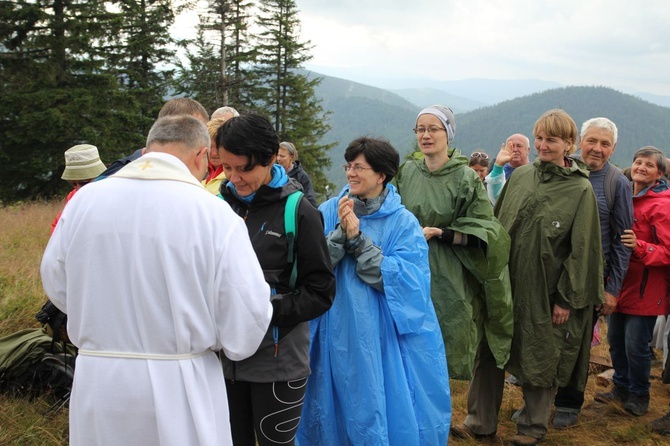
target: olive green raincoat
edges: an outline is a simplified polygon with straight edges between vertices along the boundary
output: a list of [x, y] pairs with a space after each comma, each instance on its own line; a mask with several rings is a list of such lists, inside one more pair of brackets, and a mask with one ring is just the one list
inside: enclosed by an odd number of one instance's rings
[[[509, 268], [511, 277], [514, 306], [514, 336], [511, 355], [507, 370], [526, 383], [540, 387], [563, 386], [569, 385], [582, 390], [586, 384], [592, 328], [593, 306], [603, 302], [603, 268], [599, 220], [596, 199], [588, 178], [588, 171], [580, 161], [569, 160], [571, 167], [564, 167], [536, 160], [533, 164], [517, 168], [507, 182], [495, 207], [495, 213], [512, 238]], [[568, 322], [561, 325], [552, 325], [552, 309], [555, 304], [571, 309]]]
[[437, 170], [430, 173], [423, 159], [410, 160], [402, 165], [394, 179], [404, 204], [418, 219], [422, 227], [435, 227], [446, 228], [476, 237], [486, 244], [483, 249], [458, 245], [448, 245], [434, 238], [428, 241], [431, 275], [431, 295], [439, 321], [446, 349], [450, 378], [471, 380], [477, 348], [484, 332], [499, 368], [503, 368], [509, 357], [513, 329], [511, 293], [507, 264], [509, 255], [510, 238], [493, 214], [485, 189], [474, 171], [467, 167], [468, 159], [460, 154], [459, 149], [449, 149], [449, 162]]

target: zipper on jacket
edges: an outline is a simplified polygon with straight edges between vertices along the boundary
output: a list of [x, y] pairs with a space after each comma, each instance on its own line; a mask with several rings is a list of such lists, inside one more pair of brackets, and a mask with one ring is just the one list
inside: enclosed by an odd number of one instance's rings
[[262, 234], [265, 229], [267, 222], [263, 222], [263, 223], [260, 228], [254, 235], [250, 240], [251, 240], [252, 244], [260, 234]]
[[[274, 343], [274, 353], [273, 357], [276, 358], [278, 357], [278, 352], [279, 344], [278, 346], [279, 336], [279, 330], [278, 326], [274, 325], [272, 325], [272, 335]], [[271, 291], [272, 295], [276, 295], [277, 293], [275, 287], [271, 287]]]
[[279, 344], [278, 346], [279, 335], [279, 331], [278, 326], [274, 325], [273, 324], [272, 329], [274, 344], [274, 358], [278, 358], [278, 352]]

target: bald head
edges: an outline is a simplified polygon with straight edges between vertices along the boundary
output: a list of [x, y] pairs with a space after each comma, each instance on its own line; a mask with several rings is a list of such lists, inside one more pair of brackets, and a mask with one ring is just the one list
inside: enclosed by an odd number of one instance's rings
[[220, 119], [225, 121], [233, 117], [239, 117], [239, 112], [235, 108], [227, 106], [219, 108], [212, 113], [211, 118], [212, 120], [216, 119]]
[[530, 145], [529, 138], [521, 134], [513, 134], [507, 138], [506, 145], [511, 149], [512, 155], [509, 163], [512, 167], [516, 168], [530, 163]]

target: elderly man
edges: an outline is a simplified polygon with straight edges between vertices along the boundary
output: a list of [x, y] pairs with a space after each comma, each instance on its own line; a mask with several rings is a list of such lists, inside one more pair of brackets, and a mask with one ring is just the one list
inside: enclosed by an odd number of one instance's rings
[[[609, 159], [614, 152], [619, 134], [616, 125], [606, 117], [588, 119], [582, 126], [579, 142], [582, 160], [590, 167], [589, 179], [597, 199], [604, 261], [604, 290], [605, 302], [600, 310], [599, 314], [610, 315], [616, 307], [618, 295], [629, 264], [630, 250], [623, 245], [621, 238], [624, 230], [632, 228], [633, 220], [632, 189], [629, 182], [617, 167], [610, 164]], [[584, 392], [570, 387], [560, 387], [555, 398], [556, 411], [553, 424], [557, 428], [563, 428], [575, 425], [584, 399]], [[596, 396], [596, 400], [603, 400], [602, 396]], [[594, 314], [594, 324], [599, 315]]]
[[[187, 115], [193, 116], [206, 124], [209, 118], [206, 109], [196, 100], [186, 97], [168, 99], [159, 112], [158, 119], [166, 116]], [[136, 150], [130, 155], [115, 161], [103, 172], [100, 175], [98, 179], [104, 179], [116, 173], [126, 165], [142, 156], [146, 148]]]
[[486, 176], [487, 192], [491, 203], [495, 204], [501, 192], [503, 186], [505, 182], [516, 168], [530, 163], [530, 143], [527, 136], [520, 134], [513, 134], [507, 138], [506, 142], [501, 145], [501, 149], [497, 156], [492, 171]]
[[214, 352], [220, 350], [231, 359], [240, 360], [254, 354], [267, 330], [271, 316], [270, 291], [250, 242], [245, 224], [223, 201], [206, 191], [198, 181], [206, 174], [210, 139], [205, 125], [194, 117], [183, 115], [158, 119], [148, 134], [146, 154], [105, 181], [96, 182], [81, 190], [66, 207], [42, 258], [41, 272], [45, 291], [56, 306], [68, 315], [68, 334], [79, 350], [70, 410], [70, 445], [230, 445], [231, 438], [226, 390], [219, 360]]

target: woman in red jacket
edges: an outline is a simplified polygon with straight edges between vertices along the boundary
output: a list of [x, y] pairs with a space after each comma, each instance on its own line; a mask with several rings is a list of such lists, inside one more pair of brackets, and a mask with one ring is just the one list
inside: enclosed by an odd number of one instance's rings
[[597, 394], [595, 400], [603, 402], [614, 401], [622, 403], [625, 410], [638, 417], [647, 412], [649, 403], [651, 356], [649, 346], [657, 316], [670, 314], [670, 191], [663, 176], [668, 163], [662, 151], [652, 146], [645, 146], [635, 153], [632, 167], [634, 220], [633, 229], [622, 236], [623, 243], [632, 250], [629, 266], [617, 302], [616, 310], [608, 318], [608, 341], [610, 345], [610, 353], [615, 372], [613, 378], [614, 386], [610, 392]]

